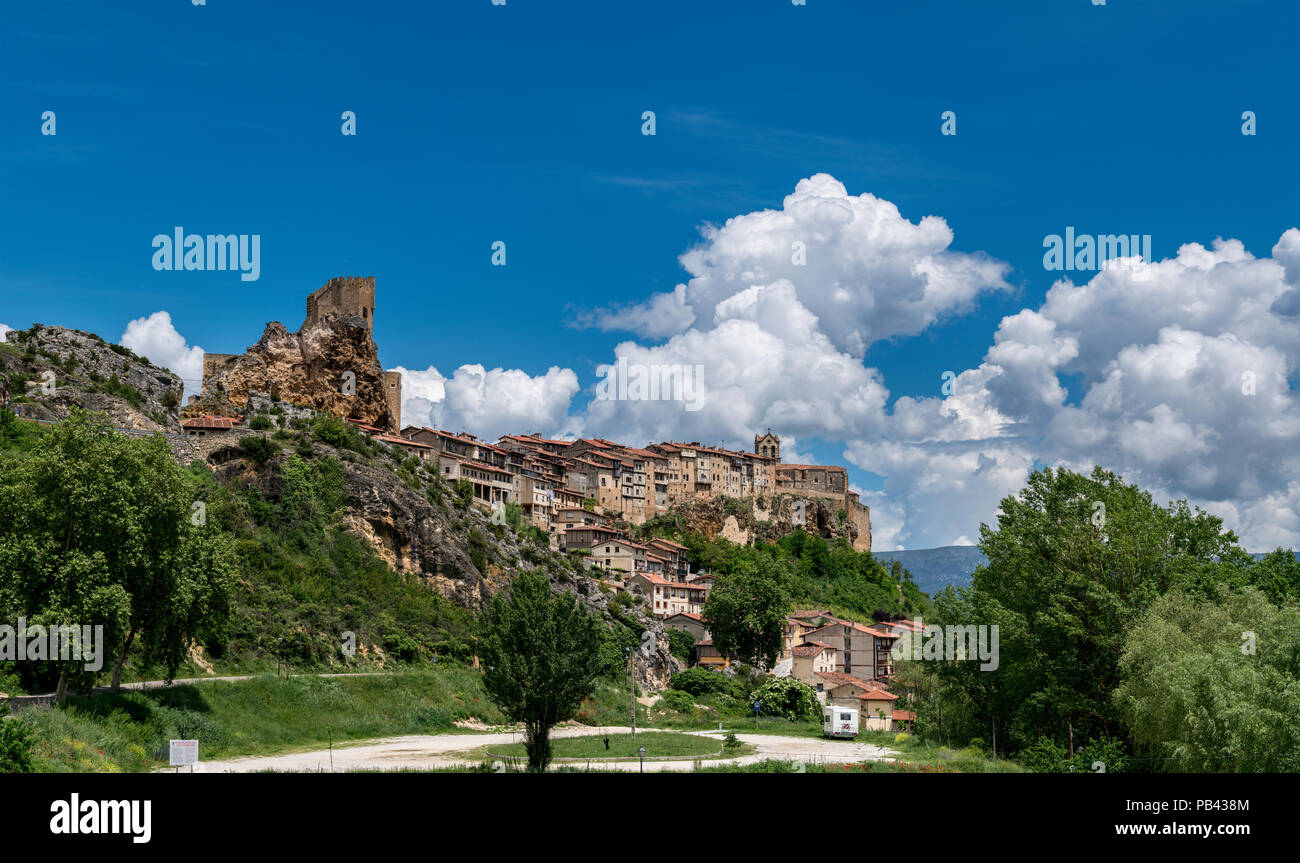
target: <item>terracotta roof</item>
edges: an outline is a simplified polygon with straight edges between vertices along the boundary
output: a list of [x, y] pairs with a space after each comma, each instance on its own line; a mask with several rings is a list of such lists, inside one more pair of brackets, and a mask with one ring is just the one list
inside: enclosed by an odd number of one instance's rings
[[429, 449], [433, 448], [431, 445], [385, 433], [380, 433], [372, 436], [374, 439], [397, 444], [402, 446]]
[[834, 622], [810, 631], [805, 636], [837, 626], [845, 626], [855, 630], [869, 634], [879, 638], [898, 638], [897, 634], [871, 628], [862, 624], [850, 621], [832, 618]]
[[461, 459], [456, 459], [460, 465], [479, 469], [491, 472], [511, 475], [509, 471], [483, 462]]
[[687, 546], [662, 538], [654, 538], [647, 543], [652, 545], [656, 543], [666, 545], [683, 550], [690, 550]]
[[873, 689], [857, 696], [861, 700], [867, 700], [874, 701], [885, 700], [892, 701], [897, 700], [898, 696], [881, 689]]
[[865, 691], [875, 691], [878, 687], [873, 684], [856, 677], [840, 672], [817, 672], [816, 675], [832, 682], [836, 686], [851, 685]]
[[665, 619], [669, 619], [680, 616], [690, 618], [698, 622], [702, 622], [702, 616], [696, 613], [682, 612], [677, 612]]
[[205, 416], [181, 420], [181, 428], [208, 429], [233, 429], [242, 421], [242, 417]]
[[668, 579], [650, 572], [638, 572], [636, 575], [652, 583], [686, 589], [703, 590], [704, 588], [688, 583], [679, 582], [671, 579]]
[[829, 645], [824, 644], [820, 642], [811, 642], [795, 645], [792, 649], [792, 654], [796, 656], [805, 657], [815, 656], [824, 650], [831, 649]]

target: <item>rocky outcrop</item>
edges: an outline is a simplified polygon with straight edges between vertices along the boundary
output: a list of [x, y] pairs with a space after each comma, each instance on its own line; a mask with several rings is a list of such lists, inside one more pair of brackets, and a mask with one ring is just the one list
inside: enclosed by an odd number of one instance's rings
[[677, 504], [662, 518], [674, 523], [679, 531], [698, 534], [711, 538], [721, 536], [735, 543], [771, 542], [800, 529], [833, 541], [843, 538], [856, 548], [861, 544], [859, 524], [840, 501], [821, 497], [780, 494], [769, 498], [741, 499], [726, 498], [696, 499]]
[[385, 392], [384, 374], [370, 330], [363, 319], [351, 314], [326, 314], [318, 322], [305, 324], [299, 332], [290, 332], [280, 322], [270, 322], [258, 342], [241, 355], [230, 357], [207, 367], [201, 395], [182, 411], [183, 417], [245, 412], [251, 392], [269, 393], [270, 398], [323, 411], [345, 418], [350, 417], [386, 430], [395, 427], [398, 418], [392, 416]]
[[106, 413], [115, 427], [132, 430], [180, 433], [178, 418], [183, 383], [174, 373], [157, 367], [121, 345], [110, 345], [94, 334], [60, 327], [36, 325], [25, 331], [9, 331], [0, 352], [0, 373], [7, 380], [15, 412], [28, 419], [58, 421], [67, 417], [74, 406]]

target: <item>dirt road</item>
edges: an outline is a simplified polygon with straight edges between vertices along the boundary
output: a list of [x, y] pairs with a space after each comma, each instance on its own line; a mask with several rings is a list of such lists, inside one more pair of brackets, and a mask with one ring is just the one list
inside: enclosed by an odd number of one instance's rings
[[[519, 742], [523, 736], [518, 732], [484, 734], [421, 735], [390, 738], [333, 750], [333, 771], [422, 769], [479, 764], [484, 759], [466, 756], [467, 752], [487, 745]], [[894, 754], [884, 747], [849, 741], [739, 733], [736, 737], [756, 750], [750, 754], [732, 759], [704, 759], [698, 762], [705, 766], [754, 763], [766, 759], [797, 761], [808, 763], [831, 762], [839, 763], [890, 759]], [[272, 756], [251, 756], [207, 762], [199, 765], [194, 772], [245, 772], [269, 770], [292, 772], [331, 771], [331, 754], [327, 749]], [[551, 735], [555, 738], [630, 732], [628, 727], [582, 727], [558, 729]], [[697, 762], [692, 760], [645, 761], [645, 771], [691, 771]], [[641, 769], [637, 761], [620, 762], [591, 762], [592, 769], [634, 771]], [[719, 731], [692, 732], [721, 739]], [[586, 767], [586, 762], [564, 762], [576, 766]]]

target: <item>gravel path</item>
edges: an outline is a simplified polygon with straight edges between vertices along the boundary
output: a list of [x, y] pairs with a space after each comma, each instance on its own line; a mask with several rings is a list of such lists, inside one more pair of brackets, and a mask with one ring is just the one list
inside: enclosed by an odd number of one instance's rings
[[[334, 748], [333, 771], [366, 770], [393, 770], [405, 768], [436, 768], [478, 764], [483, 759], [466, 757], [465, 752], [492, 744], [519, 742], [523, 735], [518, 732], [483, 734], [416, 735], [384, 739], [365, 744]], [[749, 764], [768, 759], [808, 762], [848, 763], [892, 758], [895, 753], [884, 747], [852, 741], [739, 733], [736, 737], [755, 748], [754, 753], [735, 759], [704, 759], [701, 765]], [[208, 762], [197, 765], [195, 772], [245, 772], [269, 770], [289, 772], [330, 772], [330, 752], [326, 749], [271, 756], [250, 756]], [[581, 727], [557, 729], [551, 736], [555, 738], [630, 732], [628, 727]], [[691, 771], [697, 762], [691, 760], [645, 761], [645, 771]], [[593, 769], [635, 771], [641, 769], [637, 761], [592, 762]], [[691, 733], [721, 738], [717, 730]], [[584, 767], [586, 762], [563, 762]]]

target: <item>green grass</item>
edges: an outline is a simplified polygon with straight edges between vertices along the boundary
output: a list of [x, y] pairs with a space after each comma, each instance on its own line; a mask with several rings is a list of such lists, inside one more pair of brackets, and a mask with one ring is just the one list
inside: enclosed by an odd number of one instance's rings
[[73, 698], [62, 708], [25, 710], [21, 719], [31, 724], [36, 734], [36, 770], [43, 772], [109, 772], [146, 770], [166, 763], [166, 743], [173, 738], [199, 739], [201, 760], [308, 749], [389, 736], [462, 731], [454, 722], [472, 719], [491, 725], [504, 724], [506, 718], [486, 699], [479, 671], [449, 663], [436, 671], [336, 678], [298, 677], [283, 681], [267, 675], [246, 681], [193, 684], [146, 691]]
[[[645, 758], [649, 760], [685, 756], [720, 756], [722, 748], [721, 740], [694, 735], [660, 731], [639, 732], [634, 738], [632, 734], [613, 734], [608, 736], [608, 749], [605, 744], [605, 737], [598, 735], [552, 739], [553, 759], [638, 759], [638, 747], [645, 747]], [[508, 757], [527, 757], [523, 742], [490, 746], [489, 756]]]

